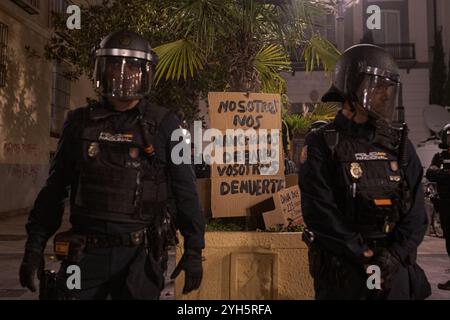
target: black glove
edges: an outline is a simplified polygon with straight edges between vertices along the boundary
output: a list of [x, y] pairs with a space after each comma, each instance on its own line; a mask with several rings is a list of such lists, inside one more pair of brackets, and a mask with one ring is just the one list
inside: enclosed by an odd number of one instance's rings
[[172, 274], [170, 279], [175, 279], [180, 273], [183, 269], [185, 272], [185, 282], [182, 294], [186, 294], [190, 292], [199, 288], [201, 283], [203, 274], [202, 261], [201, 250], [192, 250], [185, 252]]
[[381, 285], [383, 290], [389, 290], [391, 287], [393, 277], [400, 267], [401, 263], [399, 259], [390, 251], [384, 248], [375, 254], [374, 258], [369, 262], [373, 265], [376, 265], [380, 267], [381, 273], [382, 283]]
[[36, 273], [39, 280], [44, 269], [44, 258], [42, 253], [36, 251], [26, 250], [20, 267], [19, 274], [20, 283], [22, 287], [26, 287], [33, 292], [36, 292], [35, 279]]

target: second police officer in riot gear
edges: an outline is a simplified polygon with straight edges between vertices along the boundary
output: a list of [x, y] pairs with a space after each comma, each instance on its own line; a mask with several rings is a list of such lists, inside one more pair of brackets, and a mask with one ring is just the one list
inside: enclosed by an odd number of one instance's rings
[[[302, 151], [299, 175], [299, 184], [302, 191], [302, 212], [308, 231], [303, 234], [309, 246], [310, 270], [312, 275], [317, 299], [419, 299], [429, 295], [429, 285], [423, 272], [416, 263], [417, 248], [423, 239], [427, 225], [421, 181], [422, 177], [422, 167], [411, 142], [405, 137], [406, 127], [401, 125], [402, 109], [396, 110], [398, 95], [402, 93], [398, 67], [392, 57], [381, 48], [371, 45], [357, 45], [345, 51], [336, 64], [333, 85], [323, 98], [323, 102], [335, 102], [343, 104], [333, 122], [308, 134]], [[374, 270], [368, 266], [379, 266], [381, 286], [376, 285], [375, 280], [368, 285], [368, 277]]]
[[[438, 208], [435, 209], [439, 212], [440, 220], [446, 243], [447, 252], [450, 258], [450, 124], [446, 124], [441, 132], [441, 143], [439, 146], [443, 151], [434, 155], [430, 166], [426, 174], [428, 180], [437, 184], [437, 190], [439, 197]], [[447, 282], [438, 284], [438, 288], [445, 290], [450, 290], [450, 279]]]
[[[173, 277], [185, 270], [184, 293], [197, 289], [202, 279], [201, 251], [204, 246], [204, 220], [198, 198], [193, 170], [189, 164], [174, 165], [171, 160], [171, 150], [177, 142], [171, 141], [171, 133], [180, 127], [179, 119], [166, 108], [152, 104], [145, 97], [149, 92], [157, 58], [146, 39], [133, 32], [122, 30], [110, 34], [104, 38], [95, 52], [94, 84], [102, 96], [100, 101], [72, 111], [68, 115], [46, 184], [38, 195], [26, 226], [28, 235], [24, 257], [20, 270], [20, 280], [22, 285], [34, 291], [36, 274], [43, 268], [43, 252], [48, 240], [60, 226], [64, 209], [64, 202], [70, 188], [70, 213], [71, 231], [55, 235], [55, 252], [64, 258], [56, 282], [59, 299], [104, 299], [108, 296], [114, 299], [158, 299], [164, 284], [162, 260], [172, 237], [171, 218], [168, 208], [172, 199], [176, 210], [176, 223], [184, 238], [184, 255], [175, 270]], [[79, 266], [81, 273], [81, 288], [66, 288], [67, 267], [72, 264]]]

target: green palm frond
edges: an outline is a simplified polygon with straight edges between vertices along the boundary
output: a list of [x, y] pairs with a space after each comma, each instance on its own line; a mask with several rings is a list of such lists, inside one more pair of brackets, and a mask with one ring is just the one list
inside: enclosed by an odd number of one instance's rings
[[191, 41], [184, 39], [183, 40], [179, 40], [159, 46], [154, 49], [159, 58], [159, 61], [156, 68], [156, 75], [155, 73], [156, 85], [164, 76], [166, 80], [168, 79], [174, 79], [179, 80], [182, 75], [184, 79], [188, 79], [188, 73], [190, 77], [194, 77], [195, 72], [202, 69], [206, 62], [206, 60], [202, 50]]
[[329, 103], [319, 103], [315, 105], [315, 106], [313, 111], [302, 114], [284, 114], [283, 119], [287, 124], [290, 131], [294, 134], [305, 134], [314, 122], [320, 120], [331, 121], [335, 117], [337, 112], [339, 108], [337, 104]]
[[184, 34], [183, 37], [190, 39], [198, 45], [205, 49], [205, 53], [209, 53], [213, 50], [215, 39], [220, 35], [222, 35], [228, 31], [227, 26], [233, 25], [232, 18], [230, 11], [231, 7], [222, 0], [189, 0], [179, 2], [181, 5], [174, 15], [173, 20], [174, 21], [176, 30], [183, 30]]
[[263, 92], [276, 93], [282, 93], [285, 89], [285, 80], [278, 74], [282, 71], [290, 71], [291, 64], [281, 46], [272, 44], [262, 47], [256, 55], [254, 61], [254, 67], [258, 72], [261, 82]]
[[287, 124], [289, 128], [289, 131], [293, 134], [303, 134], [307, 132], [309, 128], [313, 121], [310, 117], [306, 117], [298, 114], [292, 114], [294, 115], [289, 115], [284, 118], [284, 119]]
[[320, 118], [316, 120], [329, 120], [334, 118], [339, 108], [337, 104], [329, 103], [319, 103], [317, 104], [316, 104], [313, 112], [313, 116], [318, 118]]
[[340, 55], [339, 50], [332, 45], [329, 41], [323, 38], [319, 35], [314, 35], [307, 42], [305, 47], [303, 51], [303, 56], [306, 63], [306, 71], [313, 71], [315, 66], [319, 67], [321, 63], [325, 71], [329, 71], [333, 69], [336, 62]]

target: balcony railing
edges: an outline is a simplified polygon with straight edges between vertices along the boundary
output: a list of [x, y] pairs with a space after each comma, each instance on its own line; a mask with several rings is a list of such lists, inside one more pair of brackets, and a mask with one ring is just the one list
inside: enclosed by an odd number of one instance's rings
[[375, 44], [383, 48], [387, 51], [393, 56], [395, 60], [416, 60], [415, 45], [414, 43], [394, 43], [392, 44]]
[[39, 14], [40, 12], [40, 0], [11, 0], [27, 12], [32, 15]]

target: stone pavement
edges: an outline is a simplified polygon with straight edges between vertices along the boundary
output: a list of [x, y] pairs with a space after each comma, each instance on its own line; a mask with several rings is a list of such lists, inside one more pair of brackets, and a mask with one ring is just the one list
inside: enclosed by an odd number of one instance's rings
[[[32, 293], [22, 288], [19, 283], [18, 276], [18, 270], [22, 257], [25, 240], [25, 223], [27, 216], [19, 216], [0, 221], [0, 300], [37, 299], [37, 293]], [[437, 288], [437, 283], [450, 280], [450, 260], [446, 253], [444, 241], [441, 239], [430, 237], [426, 237], [419, 249], [418, 262], [425, 271], [432, 286], [432, 296], [428, 299], [441, 299], [450, 300], [450, 291], [442, 291]], [[161, 299], [174, 299], [174, 288], [173, 283], [170, 279], [166, 278], [166, 288], [161, 295]], [[50, 259], [52, 255], [51, 249], [48, 245], [45, 252], [47, 268], [58, 270], [58, 264]], [[170, 254], [168, 276], [175, 267], [175, 252], [171, 250]], [[65, 230], [69, 229], [68, 221], [64, 220], [61, 230]], [[48, 243], [52, 243], [51, 239]]]
[[450, 259], [447, 254], [444, 240], [439, 238], [426, 236], [419, 248], [418, 255], [418, 264], [424, 269], [432, 288], [432, 295], [427, 299], [434, 300], [450, 300], [450, 291], [441, 290], [437, 288], [437, 284], [450, 280]]

